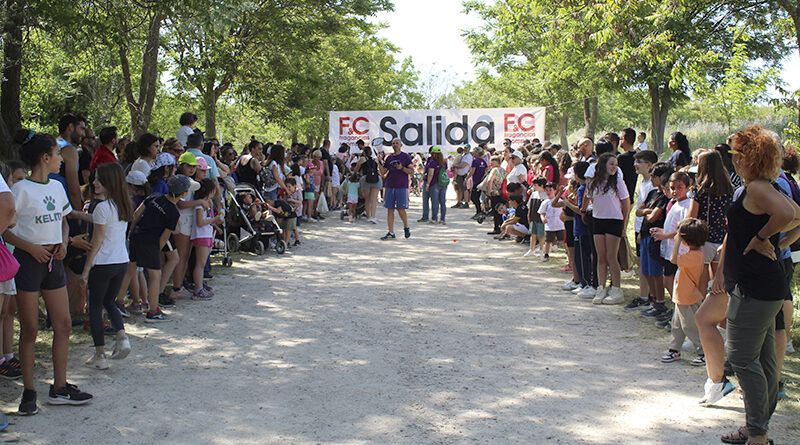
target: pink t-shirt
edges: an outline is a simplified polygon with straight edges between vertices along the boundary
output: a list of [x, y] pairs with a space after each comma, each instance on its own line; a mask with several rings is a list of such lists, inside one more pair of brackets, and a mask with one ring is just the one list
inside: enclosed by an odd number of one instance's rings
[[613, 187], [607, 191], [604, 191], [604, 184], [599, 188], [592, 191], [593, 212], [592, 217], [599, 219], [608, 219], [625, 220], [622, 213], [621, 202], [622, 199], [629, 199], [629, 194], [621, 174], [617, 174], [616, 187]]

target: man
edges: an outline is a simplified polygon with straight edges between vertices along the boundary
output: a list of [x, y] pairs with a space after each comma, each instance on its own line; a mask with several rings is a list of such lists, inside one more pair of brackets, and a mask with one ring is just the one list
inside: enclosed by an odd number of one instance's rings
[[185, 112], [180, 116], [179, 121], [181, 128], [177, 132], [176, 137], [181, 144], [185, 147], [189, 136], [194, 133], [193, 127], [196, 123], [198, 119], [197, 115], [189, 112]]
[[613, 132], [609, 132], [605, 134], [604, 138], [610, 142], [613, 147], [613, 150], [615, 154], [617, 153], [620, 143], [620, 136], [616, 133]]
[[624, 181], [628, 190], [631, 204], [633, 204], [633, 199], [637, 181], [637, 174], [634, 157], [636, 153], [634, 144], [636, 136], [636, 132], [630, 128], [626, 128], [621, 131], [622, 137], [620, 141], [620, 146], [624, 152], [618, 155], [617, 154], [618, 166], [622, 171]]
[[470, 152], [471, 147], [468, 143], [464, 147], [464, 152], [459, 164], [453, 166], [456, 176], [454, 183], [454, 187], [457, 194], [457, 203], [452, 208], [469, 208], [469, 198], [470, 192], [468, 188], [466, 179], [474, 159]]
[[384, 187], [384, 206], [387, 210], [387, 220], [388, 232], [380, 240], [393, 240], [397, 238], [394, 232], [394, 210], [396, 209], [404, 225], [404, 238], [410, 238], [411, 234], [407, 218], [409, 177], [413, 174], [412, 157], [402, 151], [402, 142], [398, 137], [392, 140], [393, 153], [386, 157], [379, 165], [380, 174], [385, 178]]
[[473, 160], [466, 178], [466, 181], [472, 180], [472, 188], [470, 192], [470, 198], [475, 207], [475, 215], [471, 218], [477, 220], [482, 214], [480, 197], [481, 193], [477, 186], [483, 181], [488, 165], [484, 157], [484, 153], [482, 148], [479, 146], [472, 149], [473, 156]]
[[101, 145], [95, 150], [90, 163], [89, 168], [90, 172], [94, 172], [97, 166], [108, 163], [114, 163], [118, 161], [113, 151], [113, 148], [117, 140], [117, 127], [105, 127], [100, 130], [99, 136]]
[[638, 144], [636, 148], [640, 151], [648, 150], [648, 145], [646, 141], [646, 133], [644, 132], [639, 132], [637, 139]]
[[593, 141], [589, 138], [585, 137], [578, 141], [578, 153], [579, 161], [582, 161], [592, 163], [596, 161], [596, 157], [594, 153], [594, 145]]
[[97, 139], [92, 129], [86, 128], [84, 137], [82, 138], [78, 152], [79, 160], [78, 159], [79, 171], [79, 182], [81, 186], [87, 185], [91, 171], [90, 166], [91, 160], [94, 154], [97, 143]]
[[85, 118], [70, 113], [61, 117], [58, 124], [59, 134], [58, 138], [56, 139], [57, 145], [61, 152], [63, 162], [59, 174], [51, 173], [49, 177], [62, 183], [64, 187], [71, 205], [75, 209], [83, 209], [83, 204], [80, 187], [79, 170], [79, 155], [78, 150], [75, 145], [81, 142], [85, 134], [86, 128], [86, 122]]

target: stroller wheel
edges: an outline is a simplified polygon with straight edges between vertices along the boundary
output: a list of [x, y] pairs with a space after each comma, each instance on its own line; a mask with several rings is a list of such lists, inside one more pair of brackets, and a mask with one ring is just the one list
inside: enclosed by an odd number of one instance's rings
[[227, 242], [228, 250], [232, 252], [238, 252], [240, 249], [240, 242], [239, 238], [236, 234], [232, 233], [228, 234], [226, 242]]
[[261, 241], [256, 241], [253, 246], [254, 253], [257, 255], [263, 255], [265, 252], [265, 246], [263, 242]]
[[286, 244], [284, 240], [280, 240], [278, 241], [277, 241], [275, 246], [275, 250], [277, 254], [284, 254], [287, 248]]

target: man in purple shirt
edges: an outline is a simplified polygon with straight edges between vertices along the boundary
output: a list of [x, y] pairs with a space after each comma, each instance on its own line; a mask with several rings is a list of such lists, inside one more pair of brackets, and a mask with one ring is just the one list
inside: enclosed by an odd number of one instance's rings
[[478, 186], [483, 179], [485, 175], [488, 165], [484, 158], [483, 149], [479, 146], [472, 149], [473, 161], [467, 176], [467, 182], [470, 178], [472, 179], [471, 200], [475, 206], [476, 212], [472, 219], [478, 220], [476, 219], [482, 215], [481, 207], [480, 190], [478, 190]]
[[404, 225], [404, 238], [410, 238], [411, 234], [408, 222], [407, 212], [409, 197], [408, 191], [409, 185], [409, 176], [413, 174], [412, 159], [409, 154], [402, 152], [402, 142], [398, 137], [392, 140], [393, 153], [386, 157], [380, 165], [380, 172], [384, 178], [384, 206], [387, 210], [387, 218], [388, 232], [380, 240], [391, 240], [396, 239], [394, 231], [394, 210], [396, 209]]

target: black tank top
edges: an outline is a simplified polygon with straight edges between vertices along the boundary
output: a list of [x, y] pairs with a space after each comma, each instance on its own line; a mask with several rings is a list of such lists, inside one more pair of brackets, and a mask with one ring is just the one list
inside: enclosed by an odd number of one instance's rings
[[239, 183], [246, 183], [257, 187], [261, 184], [259, 184], [258, 176], [254, 169], [250, 165], [253, 158], [249, 157], [246, 163], [240, 163], [237, 169], [237, 175]]
[[[728, 210], [728, 229], [724, 271], [726, 284], [729, 291], [737, 284], [745, 296], [760, 300], [783, 300], [788, 293], [788, 284], [785, 279], [783, 267], [780, 260], [772, 260], [754, 251], [750, 251], [747, 255], [743, 255], [744, 250], [754, 236], [769, 221], [769, 215], [754, 215], [745, 209], [743, 203], [746, 193], [746, 188]], [[779, 235], [776, 234], [769, 239], [775, 249], [776, 257], [781, 258], [778, 246]]]

